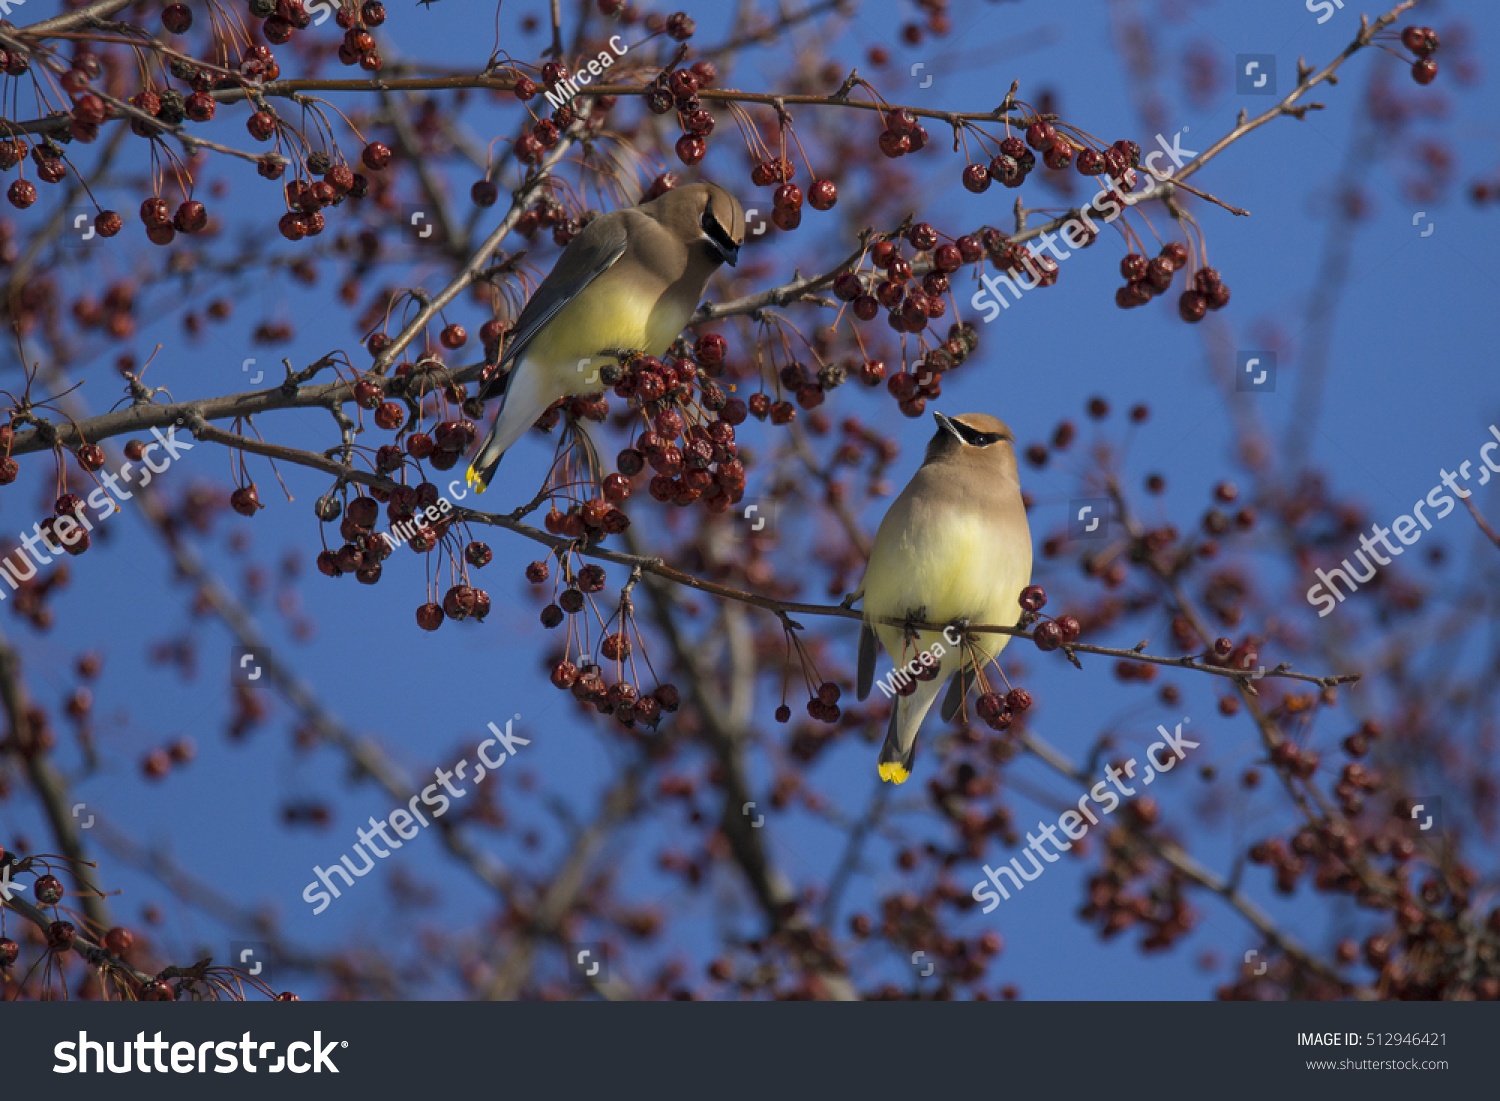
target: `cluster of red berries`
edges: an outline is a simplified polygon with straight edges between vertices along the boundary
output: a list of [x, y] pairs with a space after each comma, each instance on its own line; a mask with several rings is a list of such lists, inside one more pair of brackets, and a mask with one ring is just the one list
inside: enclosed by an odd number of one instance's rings
[[[514, 150], [517, 160], [524, 164], [537, 164], [546, 152], [557, 144], [563, 130], [575, 120], [576, 114], [570, 104], [564, 103], [554, 111], [552, 117], [537, 120], [530, 127], [515, 143]], [[567, 66], [560, 62], [547, 62], [542, 69], [543, 82], [550, 91], [555, 91], [570, 75]]]
[[[346, 511], [337, 497], [326, 495], [315, 502], [315, 512], [324, 523], [331, 523], [344, 513], [339, 530], [345, 544], [336, 551], [324, 549], [317, 557], [317, 568], [326, 576], [335, 578], [353, 572], [359, 582], [374, 585], [381, 576], [383, 560], [391, 555], [394, 547], [386, 535], [373, 533], [379, 514], [378, 502], [374, 497], [360, 496], [351, 501]], [[410, 539], [414, 549], [418, 549], [419, 541], [429, 539], [429, 529], [424, 528]], [[438, 495], [436, 486], [424, 482], [429, 488], [422, 496], [436, 502]], [[414, 504], [411, 510], [400, 509], [404, 519], [414, 515]], [[416, 489], [411, 489], [411, 499], [414, 503], [419, 496]], [[424, 550], [437, 543], [435, 534]]]
[[[486, 591], [463, 583], [450, 586], [440, 603], [429, 602], [419, 606], [416, 613], [417, 624], [424, 630], [431, 631], [438, 629], [446, 618], [458, 621], [472, 618], [481, 623], [490, 612], [491, 602]], [[470, 543], [469, 547], [483, 547], [483, 544]], [[485, 554], [490, 553], [485, 546]]]
[[617, 506], [631, 494], [630, 479], [620, 474], [610, 474], [605, 479], [602, 496], [591, 497], [583, 502], [571, 502], [566, 510], [553, 506], [544, 518], [544, 528], [551, 534], [571, 539], [583, 539], [591, 544], [599, 542], [608, 535], [623, 533], [630, 525], [629, 517]]
[[575, 699], [585, 706], [593, 706], [598, 713], [612, 716], [624, 726], [631, 727], [637, 723], [654, 729], [665, 713], [675, 712], [681, 704], [678, 688], [669, 683], [659, 685], [649, 694], [642, 692], [634, 685], [624, 680], [606, 684], [603, 669], [598, 663], [589, 662], [579, 665], [564, 659], [553, 666], [550, 676], [551, 682], [560, 690], [570, 691]]
[[[565, 247], [598, 213], [594, 211], [587, 211], [579, 217], [571, 217], [564, 206], [550, 195], [544, 195], [524, 211], [518, 218], [514, 230], [529, 240], [540, 230], [551, 229], [553, 242], [560, 247]], [[477, 193], [474, 199], [478, 205], [487, 206], [491, 202], [481, 202]], [[489, 181], [481, 181], [473, 186], [476, 191]]]
[[[830, 724], [838, 722], [843, 715], [837, 701], [841, 698], [841, 689], [835, 682], [825, 681], [818, 686], [815, 694], [809, 698], [805, 706], [807, 714], [814, 720]], [[778, 712], [778, 721], [786, 721]]]
[[[128, 339], [136, 333], [136, 324], [132, 313], [135, 303], [136, 287], [131, 280], [121, 280], [111, 284], [106, 288], [102, 299], [96, 299], [86, 293], [76, 299], [71, 312], [74, 320], [81, 330], [100, 329], [110, 337], [121, 340]], [[228, 304], [223, 303], [209, 307], [209, 316], [218, 321], [228, 316]], [[104, 212], [95, 218], [96, 233], [102, 217], [114, 212]]]
[[174, 765], [184, 766], [192, 762], [196, 755], [196, 746], [190, 738], [180, 738], [173, 741], [170, 745], [153, 749], [144, 756], [141, 763], [142, 773], [148, 780], [160, 780], [165, 778]]
[[[449, 382], [443, 389], [446, 400], [460, 406], [463, 417], [440, 420], [430, 433], [414, 430], [405, 437], [404, 446], [386, 445], [377, 450], [376, 469], [388, 475], [402, 468], [406, 458], [429, 462], [436, 470], [445, 471], [454, 468], [477, 439], [479, 433], [474, 418], [483, 416], [483, 402], [476, 398], [468, 398], [466, 384]], [[374, 412], [377, 426], [388, 431], [397, 431], [407, 423], [407, 409], [396, 397], [416, 393], [419, 366], [439, 366], [430, 355], [420, 365], [402, 361], [393, 371], [393, 378], [383, 396], [378, 381], [362, 378], [353, 388], [356, 403]], [[447, 338], [450, 342], [468, 336], [459, 326], [449, 326], [444, 332], [455, 329]]]
[[[1040, 650], [1046, 651], [1057, 650], [1060, 646], [1076, 642], [1081, 632], [1081, 626], [1078, 620], [1069, 614], [1054, 618], [1043, 618], [1033, 629], [1033, 641]], [[1047, 598], [1045, 590], [1039, 586], [1033, 585], [1025, 588], [1020, 595], [1020, 604], [1025, 613], [1034, 618], [1046, 604]]]
[[886, 112], [883, 117], [884, 125], [878, 139], [879, 148], [886, 157], [894, 159], [909, 153], [918, 151], [926, 145], [929, 139], [928, 131], [908, 108], [900, 107]]
[[[29, 152], [37, 170], [38, 177], [44, 183], [55, 184], [66, 178], [67, 168], [60, 147], [46, 137], [33, 147], [21, 137], [0, 141], [0, 170], [8, 170], [16, 166]], [[24, 209], [32, 205], [38, 197], [37, 187], [28, 180], [18, 178], [12, 182], [7, 191], [8, 200], [18, 209]], [[119, 223], [118, 215], [112, 215], [113, 221], [105, 224]], [[118, 233], [118, 224], [113, 231]]]
[[1179, 314], [1184, 321], [1195, 323], [1203, 319], [1207, 311], [1220, 309], [1229, 302], [1229, 288], [1223, 283], [1217, 270], [1210, 267], [1203, 267], [1194, 272], [1191, 288], [1183, 292], [1178, 301]]
[[1149, 259], [1140, 253], [1129, 253], [1120, 261], [1120, 271], [1127, 284], [1116, 291], [1116, 305], [1125, 310], [1142, 305], [1169, 289], [1176, 271], [1187, 265], [1189, 256], [1187, 247], [1180, 242], [1169, 242], [1163, 246], [1157, 257]]
[[343, 163], [334, 163], [327, 153], [315, 151], [306, 158], [306, 169], [310, 176], [322, 176], [316, 183], [298, 177], [285, 184], [286, 201], [290, 209], [278, 222], [278, 229], [286, 239], [294, 241], [321, 233], [325, 227], [324, 208], [341, 205], [346, 198], [361, 199], [369, 192], [368, 179]]
[[203, 203], [193, 199], [184, 200], [174, 211], [167, 199], [159, 197], [152, 197], [143, 201], [140, 208], [140, 217], [146, 228], [147, 236], [154, 244], [165, 246], [172, 242], [178, 232], [190, 234], [202, 231], [208, 225], [208, 213]]
[[743, 400], [729, 396], [710, 376], [720, 372], [728, 345], [718, 334], [706, 334], [697, 341], [692, 354], [668, 362], [652, 357], [637, 357], [601, 369], [601, 380], [647, 420], [650, 427], [617, 456], [618, 473], [605, 480], [604, 491], [607, 501], [618, 503], [630, 494], [630, 480], [644, 473], [648, 465], [653, 472], [646, 488], [654, 500], [686, 506], [700, 500], [712, 513], [723, 513], [742, 497], [747, 479], [735, 439], [735, 427], [745, 421], [749, 409]]
[[60, 548], [75, 556], [81, 555], [89, 549], [91, 542], [89, 527], [82, 517], [86, 502], [79, 494], [69, 492], [57, 497], [54, 515], [42, 521], [38, 527], [41, 535], [54, 553]]
[[[918, 254], [913, 260], [903, 256], [899, 240], [881, 240], [872, 246], [868, 254], [875, 268], [885, 274], [867, 289], [865, 281], [856, 271], [841, 271], [832, 284], [837, 298], [851, 303], [853, 315], [861, 321], [872, 321], [884, 306], [889, 326], [898, 333], [922, 333], [931, 321], [941, 317], [946, 313], [945, 295], [949, 293], [949, 275], [967, 263], [977, 262], [983, 255], [978, 238], [967, 236], [945, 242], [930, 224], [918, 221], [906, 230], [904, 239]], [[923, 270], [920, 280], [915, 276], [919, 269]]]
[[[1123, 830], [1114, 830], [1105, 848], [1103, 870], [1088, 880], [1086, 903], [1077, 912], [1086, 921], [1097, 921], [1101, 937], [1107, 940], [1139, 925], [1145, 934], [1139, 942], [1142, 950], [1148, 952], [1168, 949], [1190, 933], [1200, 919], [1185, 897], [1186, 882], [1182, 876], [1170, 871], [1153, 881], [1146, 877], [1154, 865], [1146, 849]], [[1138, 829], [1147, 829], [1160, 819], [1159, 805], [1151, 797], [1138, 797], [1126, 803], [1129, 824]]]
[[[188, 121], [200, 123], [211, 121], [216, 113], [216, 102], [210, 93], [222, 83], [232, 86], [233, 82], [177, 59], [168, 67], [173, 76], [189, 84], [193, 91], [186, 95], [173, 88], [149, 88], [135, 94], [129, 101], [139, 114], [131, 114], [131, 131], [142, 138], [160, 136], [164, 127], [177, 127]], [[97, 129], [96, 115], [100, 122], [105, 117], [103, 101], [89, 92], [75, 99], [73, 111], [74, 125], [91, 125]], [[250, 47], [245, 54], [247, 59], [261, 56], [252, 52], [258, 47]], [[269, 56], [269, 49], [261, 45], [258, 50]], [[141, 115], [158, 120], [162, 125], [157, 125]]]
[[784, 231], [795, 230], [801, 223], [801, 213], [804, 201], [818, 211], [827, 211], [837, 204], [838, 196], [837, 186], [831, 179], [817, 178], [812, 181], [805, 196], [801, 186], [793, 182], [797, 169], [787, 158], [771, 158], [758, 161], [751, 168], [751, 182], [758, 187], [775, 186], [772, 198], [772, 224]]
[[1340, 801], [1341, 809], [1346, 817], [1355, 817], [1364, 810], [1364, 795], [1379, 791], [1383, 784], [1382, 778], [1378, 773], [1372, 772], [1358, 761], [1346, 762], [1340, 772], [1339, 779], [1333, 789], [1335, 795]]
[[1439, 48], [1439, 35], [1430, 27], [1407, 26], [1401, 33], [1402, 43], [1417, 56], [1411, 67], [1412, 78], [1419, 84], [1424, 85], [1432, 83], [1438, 74], [1438, 65], [1430, 56]]
[[346, 32], [337, 52], [340, 62], [347, 66], [359, 65], [363, 69], [370, 72], [378, 72], [384, 65], [376, 42], [369, 29], [382, 25], [386, 18], [385, 5], [378, 0], [366, 0], [357, 10], [351, 6], [340, 6], [336, 16], [336, 24]]
[[[1074, 146], [1049, 122], [1039, 119], [1026, 128], [1024, 141], [1012, 134], [1001, 141], [996, 155], [987, 163], [967, 163], [962, 171], [961, 180], [966, 189], [975, 193], [984, 193], [995, 181], [1009, 188], [1019, 188], [1035, 166], [1037, 153], [1041, 153], [1047, 167], [1061, 171], [1074, 161]], [[1120, 142], [1102, 153], [1092, 149], [1083, 149], [1077, 163], [1079, 172], [1088, 175], [1099, 175], [1119, 157], [1121, 174], [1128, 165], [1117, 149], [1126, 150], [1135, 143]]]
[[924, 412], [927, 401], [939, 397], [944, 373], [960, 365], [978, 348], [978, 332], [971, 323], [951, 324], [947, 339], [940, 344], [925, 350], [922, 356], [907, 369], [891, 375], [887, 381], [887, 390], [895, 398], [902, 413], [911, 418], [920, 417]]
[[979, 696], [976, 702], [976, 715], [990, 728], [997, 731], [1004, 731], [1012, 725], [1016, 716], [1030, 708], [1033, 702], [1029, 692], [1023, 689], [1012, 689], [1003, 694], [996, 691], [987, 692]]
[[682, 133], [675, 143], [675, 151], [679, 160], [688, 166], [700, 164], [706, 153], [707, 139], [716, 127], [716, 118], [702, 103], [698, 93], [702, 88], [711, 86], [717, 76], [716, 67], [709, 61], [697, 61], [693, 66], [659, 74], [645, 100], [648, 110], [659, 116], [675, 109]]
[[[1045, 287], [1055, 285], [1059, 278], [1060, 265], [1055, 258], [1045, 253], [1034, 253], [1021, 242], [1013, 241], [997, 229], [987, 228], [981, 232], [980, 240], [985, 256], [996, 266], [997, 270], [1025, 276], [1024, 282], [1033, 287]], [[1084, 227], [1084, 247], [1093, 242], [1093, 234]]]
[[[54, 921], [46, 931], [48, 947], [54, 951], [66, 951], [71, 948], [76, 937], [76, 929], [70, 922]], [[55, 905], [65, 894], [63, 886], [55, 876], [43, 875], [37, 879], [34, 887], [36, 900], [43, 905]], [[0, 971], [6, 970], [15, 964], [19, 956], [20, 946], [14, 939], [0, 936]], [[0, 865], [8, 869], [16, 864], [16, 859], [0, 847]]]

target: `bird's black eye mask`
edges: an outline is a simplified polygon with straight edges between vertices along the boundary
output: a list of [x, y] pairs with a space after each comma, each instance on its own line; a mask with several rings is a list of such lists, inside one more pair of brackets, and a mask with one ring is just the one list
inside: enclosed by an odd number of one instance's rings
[[700, 227], [716, 248], [721, 258], [733, 266], [736, 262], [739, 248], [727, 231], [714, 216], [710, 209], [705, 209], [700, 218]]
[[1003, 440], [1009, 440], [1013, 443], [1013, 438], [1006, 433], [984, 432], [974, 428], [958, 420], [951, 421], [955, 431], [966, 444], [976, 447], [987, 447]]

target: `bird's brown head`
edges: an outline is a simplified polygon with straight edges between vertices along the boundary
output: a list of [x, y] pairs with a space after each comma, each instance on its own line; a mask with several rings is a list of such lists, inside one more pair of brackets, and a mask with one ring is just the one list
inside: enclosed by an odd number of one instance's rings
[[745, 237], [745, 218], [741, 205], [733, 195], [719, 186], [709, 183], [698, 183], [670, 190], [649, 204], [660, 223], [685, 242], [700, 244], [719, 261], [735, 265], [740, 247]]
[[1006, 423], [989, 414], [967, 413], [952, 417], [939, 412], [933, 412], [938, 428], [927, 448], [925, 462], [955, 462], [984, 464], [1015, 479], [1018, 475], [1014, 436]]

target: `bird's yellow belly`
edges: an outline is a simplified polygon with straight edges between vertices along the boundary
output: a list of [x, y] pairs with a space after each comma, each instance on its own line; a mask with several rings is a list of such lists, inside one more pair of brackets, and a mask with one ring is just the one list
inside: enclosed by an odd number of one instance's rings
[[[904, 617], [924, 609], [926, 622], [946, 623], [963, 618], [974, 624], [1014, 625], [1020, 613], [1018, 598], [1030, 575], [1030, 546], [1012, 548], [997, 544], [993, 526], [958, 517], [951, 522], [906, 533], [881, 554], [872, 555], [864, 582], [864, 609], [871, 618], [887, 616]], [[903, 641], [901, 627], [877, 624], [877, 632], [889, 653], [912, 652], [912, 648], [929, 649], [942, 638], [937, 632], [923, 632], [915, 644]], [[1009, 636], [998, 634], [983, 635], [982, 649], [993, 656], [1008, 642]]]
[[527, 359], [549, 365], [559, 374], [566, 393], [582, 393], [601, 389], [596, 369], [615, 358], [596, 354], [608, 351], [634, 351], [658, 356], [665, 352], [683, 329], [691, 315], [692, 306], [683, 307], [664, 295], [654, 300], [642, 297], [639, 290], [621, 282], [601, 286], [597, 283], [558, 313], [527, 349]]

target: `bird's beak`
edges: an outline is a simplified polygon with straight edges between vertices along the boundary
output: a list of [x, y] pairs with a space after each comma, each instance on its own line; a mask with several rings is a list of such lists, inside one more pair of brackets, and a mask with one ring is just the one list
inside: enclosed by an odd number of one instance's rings
[[934, 419], [939, 426], [951, 434], [957, 439], [962, 440], [962, 438], [951, 418], [938, 411], [934, 411]]
[[714, 241], [715, 250], [723, 262], [727, 263], [732, 267], [737, 266], [737, 259], [739, 254], [740, 246], [732, 243], [728, 244], [718, 241]]

